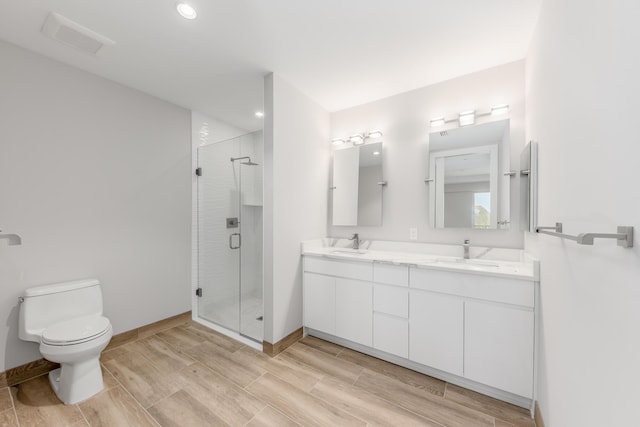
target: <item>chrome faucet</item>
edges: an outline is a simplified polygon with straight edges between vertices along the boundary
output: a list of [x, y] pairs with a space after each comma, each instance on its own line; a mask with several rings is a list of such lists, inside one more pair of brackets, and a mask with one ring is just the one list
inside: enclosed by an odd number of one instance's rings
[[353, 240], [353, 248], [354, 250], [358, 250], [359, 248], [359, 244], [360, 242], [358, 233], [354, 233], [352, 237], [348, 240]]
[[465, 239], [463, 244], [464, 254], [464, 258], [465, 260], [469, 259], [469, 255], [470, 241], [469, 239]]

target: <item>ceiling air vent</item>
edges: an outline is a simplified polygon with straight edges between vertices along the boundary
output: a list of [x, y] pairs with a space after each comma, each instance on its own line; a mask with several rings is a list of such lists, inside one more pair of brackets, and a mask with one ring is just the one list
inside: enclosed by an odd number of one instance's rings
[[441, 131], [440, 134], [440, 136], [445, 137], [443, 136], [448, 136], [448, 131]]
[[49, 37], [76, 48], [86, 53], [95, 55], [104, 45], [113, 45], [115, 42], [99, 34], [84, 27], [57, 13], [51, 12], [47, 17], [42, 28], [41, 32]]

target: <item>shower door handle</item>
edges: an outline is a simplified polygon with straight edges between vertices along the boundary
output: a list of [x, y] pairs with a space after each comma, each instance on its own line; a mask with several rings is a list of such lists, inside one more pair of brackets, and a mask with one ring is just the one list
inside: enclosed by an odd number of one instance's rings
[[[241, 234], [239, 233], [233, 233], [229, 235], [229, 245], [230, 249], [239, 249], [241, 245]], [[233, 236], [238, 236], [238, 246], [233, 246]]]

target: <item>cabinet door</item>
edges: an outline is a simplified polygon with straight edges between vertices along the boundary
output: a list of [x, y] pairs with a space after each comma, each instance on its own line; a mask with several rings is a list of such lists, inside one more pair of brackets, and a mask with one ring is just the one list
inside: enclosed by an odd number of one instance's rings
[[465, 377], [528, 398], [532, 398], [533, 388], [534, 324], [534, 314], [531, 310], [479, 302], [467, 301], [465, 305], [465, 350], [464, 367]]
[[303, 293], [304, 326], [330, 334], [335, 334], [335, 278], [311, 273], [304, 273], [303, 280]]
[[336, 281], [336, 307], [335, 316], [336, 320], [335, 327], [337, 336], [351, 341], [371, 347], [372, 343], [373, 294], [371, 282], [358, 281], [338, 278]]
[[458, 298], [424, 291], [411, 291], [410, 295], [409, 356], [410, 360], [447, 372], [463, 376], [463, 346], [464, 340], [463, 336], [464, 302]]
[[374, 313], [373, 324], [373, 348], [405, 358], [408, 358], [408, 320], [380, 313]]

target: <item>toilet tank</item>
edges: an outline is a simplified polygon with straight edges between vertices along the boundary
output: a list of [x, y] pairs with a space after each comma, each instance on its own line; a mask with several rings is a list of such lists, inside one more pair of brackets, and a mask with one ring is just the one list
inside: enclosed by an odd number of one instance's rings
[[103, 315], [103, 303], [100, 282], [96, 279], [81, 280], [34, 287], [25, 290], [19, 313], [19, 336], [21, 340], [40, 342], [43, 330], [55, 323], [77, 317], [91, 315]]

